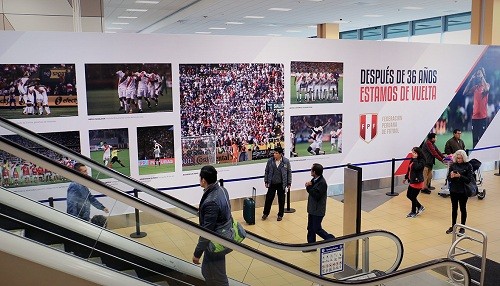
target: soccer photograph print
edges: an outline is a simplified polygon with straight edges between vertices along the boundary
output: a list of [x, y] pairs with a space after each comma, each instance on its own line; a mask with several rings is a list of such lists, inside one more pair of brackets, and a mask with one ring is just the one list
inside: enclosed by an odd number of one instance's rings
[[446, 143], [450, 138], [457, 137], [463, 141], [466, 149], [474, 149], [486, 130], [497, 114], [500, 107], [500, 46], [490, 46], [484, 52], [463, 80], [456, 93], [433, 127], [431, 131], [437, 134], [435, 143], [439, 150], [444, 151]]
[[78, 103], [76, 89], [75, 64], [0, 64], [0, 108], [1, 116], [8, 119], [74, 116], [78, 116]]
[[[67, 179], [51, 171], [26, 160], [17, 157], [4, 151], [0, 150], [1, 185], [6, 188], [26, 187], [31, 186], [37, 186], [67, 182]], [[3, 137], [9, 140], [57, 162], [72, 169], [76, 162], [53, 151], [35, 143], [18, 135], [4, 135]], [[52, 141], [60, 144], [78, 153], [81, 153], [80, 140], [80, 135], [78, 131], [67, 131], [63, 132], [41, 133], [38, 134]]]
[[165, 126], [137, 127], [137, 134], [138, 158], [139, 175], [143, 175], [165, 173], [175, 172], [174, 145], [174, 129], [173, 125], [167, 125]]
[[263, 63], [228, 63], [224, 64], [179, 64], [180, 82], [181, 125], [182, 161], [183, 170], [196, 170], [207, 164], [216, 165], [221, 167], [250, 164], [264, 162], [272, 154], [268, 152], [278, 145], [284, 147], [284, 87], [283, 64]]
[[291, 153], [290, 151], [291, 157], [298, 157], [322, 155], [342, 153], [342, 114], [325, 114], [321, 115], [309, 115], [291, 116]]
[[339, 62], [307, 62], [291, 61], [291, 84], [290, 88], [291, 94], [290, 100], [291, 104], [307, 104], [330, 103], [343, 103], [343, 63]]
[[155, 63], [133, 64], [122, 63], [124, 64], [85, 64], [88, 115], [120, 114], [162, 112], [171, 112], [173, 109], [172, 96], [172, 71], [171, 64], [167, 63]]
[[[109, 168], [128, 176], [130, 176], [129, 136], [127, 128], [121, 128], [119, 129], [109, 129], [89, 130], [89, 142], [91, 159]], [[101, 179], [110, 178], [107, 175], [103, 174], [96, 170], [92, 170], [92, 178]]]

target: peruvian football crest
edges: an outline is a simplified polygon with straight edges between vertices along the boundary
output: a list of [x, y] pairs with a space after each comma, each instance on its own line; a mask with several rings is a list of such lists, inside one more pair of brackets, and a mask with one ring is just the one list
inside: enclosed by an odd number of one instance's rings
[[359, 127], [360, 133], [360, 137], [367, 143], [371, 142], [376, 136], [377, 134], [378, 121], [377, 123], [378, 114], [376, 113], [366, 113], [364, 114], [360, 114]]

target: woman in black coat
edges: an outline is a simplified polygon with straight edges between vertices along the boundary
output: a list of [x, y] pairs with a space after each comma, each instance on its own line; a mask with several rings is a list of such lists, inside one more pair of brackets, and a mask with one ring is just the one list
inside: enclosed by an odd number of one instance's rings
[[422, 149], [418, 147], [412, 147], [412, 158], [409, 165], [407, 173], [406, 172], [404, 183], [408, 182], [409, 184], [407, 192], [407, 197], [412, 203], [411, 212], [407, 216], [407, 218], [414, 218], [425, 210], [424, 206], [421, 205], [417, 199], [417, 197], [420, 192], [424, 187], [424, 182], [423, 171], [425, 164], [425, 158], [423, 154]]
[[[461, 224], [465, 225], [467, 216], [467, 210], [466, 208], [468, 197], [465, 190], [467, 184], [471, 182], [471, 180], [475, 180], [473, 172], [472, 165], [468, 161], [468, 156], [464, 150], [458, 150], [453, 155], [453, 162], [449, 168], [447, 177], [449, 184], [449, 188], [452, 207], [452, 226], [445, 233], [450, 234], [453, 230], [453, 226], [456, 224], [458, 212], [458, 206], [460, 206], [461, 218]], [[464, 229], [460, 228], [459, 232], [464, 234]]]

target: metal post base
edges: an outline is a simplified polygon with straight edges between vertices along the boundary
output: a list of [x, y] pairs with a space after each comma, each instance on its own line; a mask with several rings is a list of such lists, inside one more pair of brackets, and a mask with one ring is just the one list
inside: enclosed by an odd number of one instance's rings
[[493, 175], [497, 176], [500, 176], [500, 173], [496, 173]]
[[395, 192], [394, 193], [390, 192], [389, 192], [387, 192], [386, 195], [389, 196], [397, 196], [400, 194]]
[[134, 238], [142, 238], [147, 236], [147, 233], [145, 232], [138, 232], [140, 233], [135, 232], [129, 235], [131, 236], [129, 237]]

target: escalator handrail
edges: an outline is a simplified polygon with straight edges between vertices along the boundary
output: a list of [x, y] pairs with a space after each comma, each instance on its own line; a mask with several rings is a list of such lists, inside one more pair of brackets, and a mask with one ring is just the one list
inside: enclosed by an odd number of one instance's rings
[[[0, 229], [0, 252], [4, 252], [46, 267], [89, 281], [99, 285], [108, 285], [112, 286], [131, 285], [145, 286], [154, 284], [125, 274], [113, 269], [92, 263], [75, 256], [69, 255], [50, 247], [19, 236]], [[5, 276], [1, 278], [5, 281]]]
[[[428, 265], [440, 266], [444, 262], [440, 260], [427, 262], [422, 269], [413, 269], [393, 272], [383, 276], [354, 281], [341, 281], [329, 278], [323, 277], [290, 263], [274, 257], [245, 244], [240, 244], [221, 236], [214, 232], [205, 229], [193, 222], [141, 199], [132, 196], [89, 176], [84, 176], [75, 170], [71, 169], [41, 155], [31, 150], [10, 141], [0, 136], [0, 143], [1, 149], [16, 156], [33, 162], [57, 173], [73, 181], [77, 182], [137, 209], [150, 213], [175, 225], [210, 240], [218, 242], [225, 246], [263, 262], [310, 281], [323, 285], [377, 285], [381, 282], [386, 281], [390, 281], [390, 277], [400, 277], [395, 273], [401, 273], [401, 275], [410, 275], [415, 272], [420, 272], [432, 268]], [[470, 284], [470, 275], [467, 268], [461, 263], [454, 261], [448, 261], [447, 264], [453, 264], [457, 269], [465, 268], [464, 276], [467, 286]]]
[[[126, 176], [116, 171], [106, 167], [58, 143], [52, 141], [30, 130], [16, 124], [0, 116], [0, 126], [5, 128], [38, 144], [55, 151], [67, 157], [74, 159], [83, 163], [91, 168], [107, 175], [138, 190], [148, 194], [183, 210], [197, 216], [199, 212], [197, 208], [185, 202], [167, 194], [161, 192], [150, 186], [132, 178]], [[264, 237], [247, 230], [247, 238], [269, 247], [282, 250], [292, 250], [299, 251], [327, 247], [333, 244], [329, 241], [319, 241], [311, 244], [307, 243], [297, 244], [278, 242]], [[397, 253], [395, 261], [386, 272], [392, 272], [399, 268], [403, 258], [404, 248], [401, 240], [394, 234], [387, 231], [380, 230], [372, 232], [370, 236], [385, 236], [392, 240], [396, 245]], [[352, 240], [357, 236], [361, 234], [369, 233], [371, 232], [364, 232], [346, 237]]]

